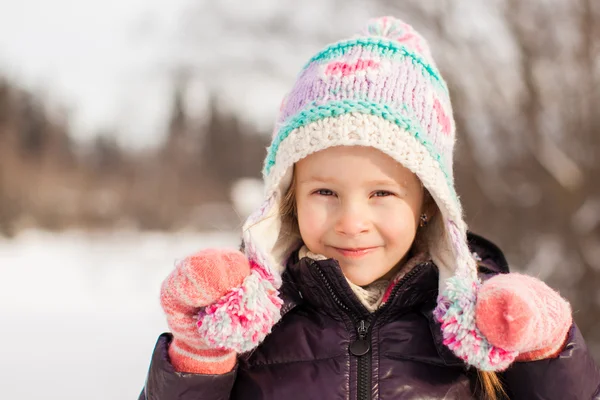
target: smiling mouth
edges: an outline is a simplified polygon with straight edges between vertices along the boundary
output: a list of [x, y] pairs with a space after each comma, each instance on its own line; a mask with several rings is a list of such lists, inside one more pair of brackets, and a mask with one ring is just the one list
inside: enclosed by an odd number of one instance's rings
[[377, 249], [377, 247], [354, 248], [344, 248], [332, 247], [335, 251], [346, 257], [357, 257], [355, 258], [361, 257], [370, 253]]

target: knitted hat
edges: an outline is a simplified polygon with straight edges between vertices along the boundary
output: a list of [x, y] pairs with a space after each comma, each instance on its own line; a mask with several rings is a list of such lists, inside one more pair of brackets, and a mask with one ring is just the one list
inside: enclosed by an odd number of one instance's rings
[[[229, 299], [220, 315], [206, 316], [216, 319], [225, 318], [231, 326], [237, 324], [225, 310], [237, 301], [244, 303], [246, 311], [250, 302], [256, 310], [269, 310], [252, 317], [258, 329], [250, 333], [240, 329], [249, 340], [233, 340], [243, 344], [238, 351], [249, 350], [263, 339], [280, 315], [272, 306], [279, 303], [273, 297], [256, 295], [252, 292], [258, 284], [271, 290], [279, 288], [286, 260], [298, 246], [298, 236], [290, 235], [288, 227], [283, 226], [279, 210], [281, 200], [290, 186], [294, 164], [308, 155], [330, 147], [344, 145], [373, 147], [390, 156], [417, 175], [437, 204], [440, 213], [429, 230], [429, 251], [439, 270], [440, 294], [435, 314], [441, 325], [445, 344], [459, 357], [481, 370], [503, 370], [517, 355], [492, 346], [477, 329], [474, 319], [476, 296], [480, 283], [477, 276], [477, 267], [466, 241], [466, 225], [463, 219], [461, 205], [455, 190], [452, 168], [455, 127], [448, 89], [431, 56], [427, 42], [409, 25], [391, 16], [370, 20], [364, 31], [355, 37], [329, 45], [310, 59], [301, 71], [291, 91], [283, 101], [265, 162], [263, 173], [266, 186], [266, 198], [262, 206], [248, 218], [243, 229], [244, 250], [254, 266], [253, 278], [243, 285], [244, 297]], [[233, 341], [230, 330], [220, 339], [225, 346]]]

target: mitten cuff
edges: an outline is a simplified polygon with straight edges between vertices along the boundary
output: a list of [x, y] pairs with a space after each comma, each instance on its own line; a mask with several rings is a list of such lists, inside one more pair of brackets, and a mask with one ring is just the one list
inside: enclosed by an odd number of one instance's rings
[[570, 330], [572, 326], [569, 322], [569, 324], [565, 324], [565, 331], [563, 337], [564, 339], [550, 346], [537, 350], [526, 352], [519, 355], [515, 360], [521, 362], [535, 361], [544, 359], [555, 358], [559, 356], [566, 346], [568, 342]]
[[168, 352], [171, 364], [177, 372], [200, 374], [224, 374], [232, 371], [235, 366], [237, 357], [235, 352], [231, 351], [214, 349], [198, 349], [185, 344], [185, 343], [174, 338], [169, 347]]

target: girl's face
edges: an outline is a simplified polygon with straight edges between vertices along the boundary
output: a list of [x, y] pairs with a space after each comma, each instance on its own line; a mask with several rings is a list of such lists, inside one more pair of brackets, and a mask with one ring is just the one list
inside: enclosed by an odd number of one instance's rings
[[424, 197], [424, 190], [417, 176], [390, 157], [371, 147], [351, 146], [340, 146], [326, 149], [308, 156], [297, 163], [295, 169], [297, 215], [301, 238], [310, 251], [338, 261], [345, 276], [356, 285], [365, 286], [389, 274], [410, 249], [415, 238]]

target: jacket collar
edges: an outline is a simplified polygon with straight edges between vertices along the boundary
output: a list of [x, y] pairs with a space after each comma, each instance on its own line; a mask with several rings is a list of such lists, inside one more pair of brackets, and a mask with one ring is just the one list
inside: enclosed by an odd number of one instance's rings
[[[334, 260], [313, 261], [305, 259], [299, 261], [297, 252], [294, 252], [288, 262], [288, 267], [283, 276], [283, 283], [280, 290], [280, 294], [284, 302], [281, 312], [282, 316], [300, 304], [307, 302], [322, 307], [328, 310], [335, 310], [334, 314], [339, 314], [338, 305], [331, 298], [331, 291], [327, 287], [324, 278], [348, 309], [360, 315], [367, 312], [354, 294], [345, 280], [338, 263]], [[468, 231], [467, 239], [471, 250], [479, 260], [479, 269], [481, 274], [509, 273], [508, 264], [503, 253], [495, 244], [481, 236]], [[437, 268], [432, 263], [425, 267], [421, 267], [419, 276], [410, 278], [415, 279], [416, 284], [406, 286], [401, 292], [399, 298], [393, 299], [390, 308], [397, 307], [403, 300], [408, 300], [407, 306], [425, 297], [429, 300], [437, 298]], [[424, 293], [416, 293], [414, 289], [427, 291]], [[312, 268], [310, 264], [314, 262], [318, 268]], [[431, 286], [435, 281], [435, 288]]]
[[[283, 277], [283, 284], [281, 292], [284, 299], [283, 313], [287, 312], [300, 303], [306, 304], [315, 309], [337, 318], [342, 314], [348, 314], [356, 318], [363, 318], [370, 314], [352, 291], [339, 266], [338, 262], [332, 259], [316, 260], [305, 258], [298, 260], [295, 254], [288, 264]], [[407, 307], [414, 307], [429, 301], [434, 306], [437, 295], [437, 287], [438, 281], [437, 268], [430, 261], [416, 266], [402, 279], [397, 284], [397, 288], [393, 289], [394, 294], [389, 300], [387, 305], [382, 306], [395, 312]]]

